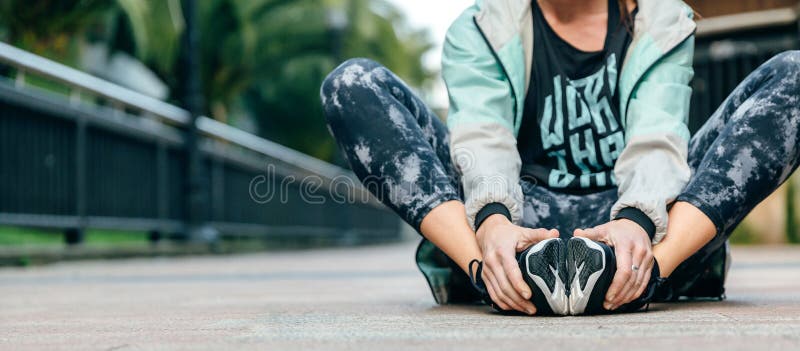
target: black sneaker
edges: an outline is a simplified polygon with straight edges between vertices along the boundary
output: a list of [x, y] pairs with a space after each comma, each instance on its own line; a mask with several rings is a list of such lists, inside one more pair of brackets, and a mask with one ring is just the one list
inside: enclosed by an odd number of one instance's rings
[[649, 306], [649, 302], [673, 299], [672, 289], [667, 278], [660, 277], [660, 268], [655, 260], [647, 287], [638, 298], [611, 311], [607, 310], [603, 307], [605, 296], [616, 271], [616, 259], [613, 249], [607, 245], [584, 238], [574, 237], [568, 243], [567, 267], [570, 286], [569, 302], [571, 315], [590, 314], [595, 314], [637, 311], [643, 307]]
[[573, 237], [568, 241], [566, 262], [569, 287], [569, 313], [572, 315], [608, 313], [603, 307], [606, 293], [611, 283], [616, 270], [616, 262], [613, 250], [609, 246], [582, 237]]
[[526, 282], [532, 290], [532, 296], [530, 300], [537, 308], [537, 315], [568, 315], [568, 299], [566, 293], [566, 278], [567, 272], [565, 264], [565, 244], [561, 238], [552, 238], [540, 242], [521, 253], [518, 258], [519, 267]]

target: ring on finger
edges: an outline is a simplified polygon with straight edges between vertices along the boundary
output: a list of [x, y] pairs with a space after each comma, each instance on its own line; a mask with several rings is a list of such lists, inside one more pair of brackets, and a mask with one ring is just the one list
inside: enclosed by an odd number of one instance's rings
[[634, 286], [638, 286], [642, 284], [643, 282], [642, 275], [640, 271], [640, 266], [634, 265], [633, 264], [631, 268], [636, 277], [634, 282]]

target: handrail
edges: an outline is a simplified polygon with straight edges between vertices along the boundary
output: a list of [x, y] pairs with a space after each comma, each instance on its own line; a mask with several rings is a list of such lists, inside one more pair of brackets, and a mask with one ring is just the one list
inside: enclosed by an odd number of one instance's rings
[[339, 167], [290, 148], [260, 137], [242, 130], [201, 115], [197, 120], [197, 126], [198, 130], [207, 135], [231, 142], [249, 150], [274, 158], [328, 179], [333, 179], [340, 176], [349, 176], [351, 173]]
[[787, 7], [783, 8], [756, 11], [727, 15], [713, 17], [701, 19], [697, 21], [697, 30], [696, 35], [700, 37], [737, 31], [796, 23], [798, 19], [800, 8]]
[[[101, 97], [116, 101], [130, 107], [185, 126], [190, 122], [189, 112], [181, 108], [93, 76], [73, 68], [36, 55], [0, 41], [0, 61], [82, 90], [88, 91]], [[315, 158], [298, 151], [204, 116], [200, 116], [196, 121], [197, 129], [205, 134], [297, 167], [330, 180], [341, 176], [350, 177], [352, 173], [340, 167]]]
[[190, 119], [188, 111], [154, 98], [93, 76], [73, 68], [39, 56], [0, 41], [0, 60], [28, 72], [33, 72], [46, 78], [54, 80], [128, 106], [181, 125], [189, 123]]

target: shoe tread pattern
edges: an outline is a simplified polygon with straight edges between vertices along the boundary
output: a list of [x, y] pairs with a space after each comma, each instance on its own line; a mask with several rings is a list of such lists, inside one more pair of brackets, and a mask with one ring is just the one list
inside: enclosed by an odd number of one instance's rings
[[[579, 277], [580, 289], [585, 289], [589, 276], [593, 273], [603, 269], [603, 258], [602, 253], [588, 247], [584, 241], [580, 240], [570, 241], [568, 252], [568, 255], [572, 256], [571, 262], [584, 262], [584, 266], [580, 273]], [[570, 265], [567, 267], [568, 273], [568, 281], [571, 283], [577, 273], [575, 265]]]
[[562, 281], [565, 281], [566, 277], [566, 273], [559, 266], [560, 261], [562, 261], [562, 253], [557, 242], [555, 240], [548, 243], [542, 251], [533, 254], [527, 263], [529, 271], [533, 274], [543, 278], [549, 290], [552, 291], [555, 289], [556, 277], [551, 270], [551, 266], [556, 269], [561, 277]]

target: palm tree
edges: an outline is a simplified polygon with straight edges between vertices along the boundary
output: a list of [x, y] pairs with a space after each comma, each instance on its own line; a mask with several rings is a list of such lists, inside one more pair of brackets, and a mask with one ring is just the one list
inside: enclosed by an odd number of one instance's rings
[[[429, 77], [420, 64], [420, 56], [431, 47], [426, 33], [409, 29], [401, 13], [385, 0], [198, 0], [198, 22], [201, 41], [200, 50], [201, 80], [206, 103], [205, 113], [222, 121], [237, 123], [237, 116], [252, 116], [261, 135], [326, 160], [333, 159], [335, 147], [324, 126], [318, 94], [319, 86], [325, 75], [345, 57], [369, 57], [381, 62], [413, 85], [422, 86]], [[178, 63], [184, 26], [180, 0], [42, 0], [33, 2], [22, 0], [4, 0], [0, 5], [0, 31], [10, 43], [71, 64], [85, 41], [106, 43], [112, 50], [127, 52], [142, 61], [168, 85], [172, 101], [180, 101], [182, 68]], [[344, 23], [332, 23], [332, 14], [345, 14]]]

